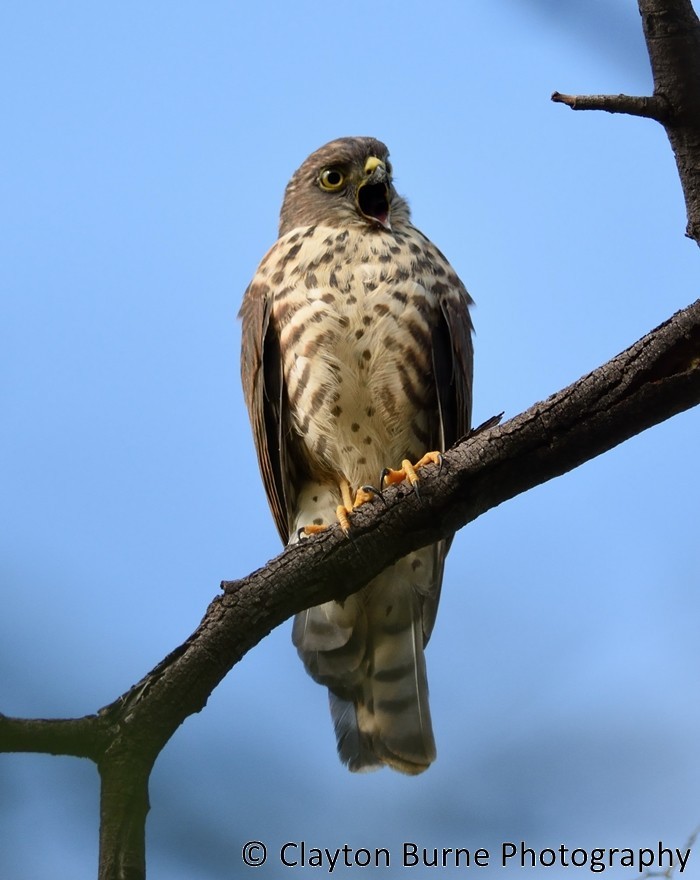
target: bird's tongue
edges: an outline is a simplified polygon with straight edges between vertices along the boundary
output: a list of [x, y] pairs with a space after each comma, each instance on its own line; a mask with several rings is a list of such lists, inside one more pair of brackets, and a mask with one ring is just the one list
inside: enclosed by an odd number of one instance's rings
[[358, 199], [359, 207], [364, 215], [375, 220], [386, 228], [389, 228], [389, 206], [386, 186], [382, 183], [372, 184], [368, 183], [362, 187], [359, 192]]

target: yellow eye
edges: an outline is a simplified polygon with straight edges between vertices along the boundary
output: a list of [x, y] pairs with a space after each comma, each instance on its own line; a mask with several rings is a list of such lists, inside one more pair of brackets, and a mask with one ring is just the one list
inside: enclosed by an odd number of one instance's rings
[[345, 184], [345, 176], [338, 168], [326, 168], [321, 174], [319, 179], [320, 185], [322, 188], [328, 191], [339, 191]]

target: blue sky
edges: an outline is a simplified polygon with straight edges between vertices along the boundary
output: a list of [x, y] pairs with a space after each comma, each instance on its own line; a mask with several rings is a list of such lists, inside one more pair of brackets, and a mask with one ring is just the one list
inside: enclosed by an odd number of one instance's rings
[[[51, 4], [28, 1], [0, 12], [4, 159], [0, 171], [0, 381], [4, 428], [0, 434], [1, 712], [30, 716], [74, 716], [94, 711], [126, 690], [195, 628], [221, 581], [246, 574], [280, 551], [259, 477], [238, 380], [239, 300], [261, 257], [274, 240], [283, 187], [304, 156], [329, 139], [348, 134], [372, 134], [390, 145], [398, 190], [411, 202], [415, 222], [447, 255], [476, 300], [475, 421], [501, 411], [512, 416], [599, 365], [698, 296], [698, 248], [686, 238], [683, 198], [664, 131], [652, 121], [571, 111], [548, 100], [552, 91], [649, 93], [651, 75], [633, 0], [488, 0], [341, 4], [333, 2]], [[697, 450], [700, 416], [696, 410], [655, 428], [574, 472], [491, 511], [458, 535], [448, 560], [440, 614], [427, 654], [438, 761], [414, 780], [389, 773], [352, 776], [338, 763], [324, 691], [305, 676], [284, 625], [247, 656], [171, 741], [153, 771], [148, 829], [150, 879], [244, 877], [239, 847], [253, 837], [276, 847], [288, 839], [323, 847], [424, 845], [496, 849], [501, 840], [525, 840], [533, 846], [680, 846], [700, 822], [700, 783], [697, 632], [700, 625]], [[93, 878], [97, 856], [97, 775], [93, 765], [72, 759], [13, 755], [0, 757], [0, 877], [17, 880], [47, 875]], [[686, 867], [684, 877], [700, 877], [700, 853]], [[274, 857], [255, 877], [279, 877]]]

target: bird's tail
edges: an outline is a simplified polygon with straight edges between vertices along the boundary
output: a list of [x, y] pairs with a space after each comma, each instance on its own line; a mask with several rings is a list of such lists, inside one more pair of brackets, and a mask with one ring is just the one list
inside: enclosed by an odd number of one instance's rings
[[[426, 597], [421, 582], [436, 559], [434, 548], [425, 548], [406, 557], [382, 573], [366, 587], [343, 603], [330, 602], [297, 615], [292, 638], [312, 678], [329, 687], [330, 704], [340, 758], [353, 772], [374, 769], [385, 764], [406, 774], [416, 774], [426, 770], [436, 755], [430, 715], [424, 649], [426, 637], [423, 624]], [[434, 589], [436, 572], [432, 570], [431, 585]]]

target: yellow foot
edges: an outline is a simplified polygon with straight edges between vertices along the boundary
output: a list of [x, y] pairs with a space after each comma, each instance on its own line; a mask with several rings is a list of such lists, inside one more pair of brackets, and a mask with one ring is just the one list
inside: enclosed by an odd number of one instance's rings
[[348, 535], [350, 531], [349, 511], [347, 507], [343, 505], [339, 505], [336, 509], [336, 517], [341, 528], [346, 535]]
[[317, 534], [327, 529], [329, 526], [322, 524], [312, 524], [301, 527], [298, 531], [299, 535], [309, 536]]
[[438, 451], [432, 451], [426, 453], [419, 461], [413, 464], [408, 460], [402, 460], [400, 469], [396, 470], [389, 468], [385, 468], [381, 476], [381, 487], [398, 483], [407, 480], [418, 494], [418, 489], [419, 477], [416, 471], [420, 468], [430, 463], [435, 464], [442, 465], [443, 459], [442, 453]]
[[366, 503], [373, 501], [378, 494], [381, 494], [371, 486], [362, 486], [357, 490], [352, 507], [354, 509]]
[[[377, 496], [382, 497], [381, 492], [370, 486], [364, 486], [359, 488], [353, 497], [349, 484], [345, 480], [339, 485], [343, 503], [336, 508], [336, 518], [345, 535], [349, 534], [351, 528], [349, 516], [352, 510], [366, 503], [374, 500]], [[325, 524], [310, 524], [299, 529], [299, 536], [309, 536], [318, 534], [329, 527]]]
[[353, 498], [349, 484], [345, 481], [342, 481], [340, 486], [343, 503], [336, 508], [336, 517], [342, 529], [348, 535], [351, 527], [349, 517], [350, 512], [360, 506], [373, 500], [379, 492], [370, 486], [362, 486], [356, 492]]

